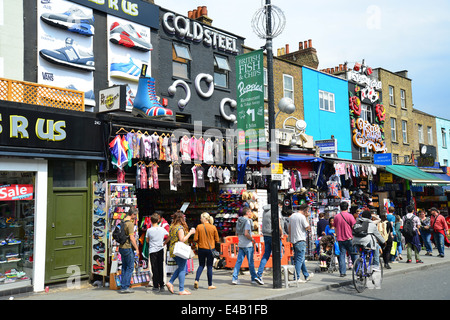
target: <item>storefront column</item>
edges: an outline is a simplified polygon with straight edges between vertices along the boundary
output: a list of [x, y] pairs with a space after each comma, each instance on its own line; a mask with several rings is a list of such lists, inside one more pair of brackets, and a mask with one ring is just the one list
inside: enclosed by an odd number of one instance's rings
[[33, 276], [33, 291], [35, 292], [44, 291], [45, 268], [46, 242], [47, 208], [47, 196], [48, 174], [48, 164], [47, 160], [41, 159], [30, 160], [26, 159], [8, 158], [0, 158], [0, 167], [2, 171], [32, 172], [36, 172], [35, 189], [35, 219], [34, 242], [34, 251], [33, 255], [34, 259]]

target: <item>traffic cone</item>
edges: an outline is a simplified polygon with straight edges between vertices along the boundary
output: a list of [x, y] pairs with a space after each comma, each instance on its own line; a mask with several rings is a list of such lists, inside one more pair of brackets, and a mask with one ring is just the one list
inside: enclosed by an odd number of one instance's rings
[[151, 77], [142, 77], [142, 75], [139, 79], [138, 87], [132, 110], [132, 114], [146, 118], [156, 118], [166, 120], [174, 120], [173, 114], [172, 110], [163, 107], [159, 102], [156, 95], [155, 84], [155, 79]]

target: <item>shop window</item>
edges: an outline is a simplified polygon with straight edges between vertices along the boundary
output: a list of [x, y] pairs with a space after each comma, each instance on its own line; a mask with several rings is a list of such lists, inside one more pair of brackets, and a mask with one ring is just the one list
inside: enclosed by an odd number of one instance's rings
[[192, 59], [189, 47], [185, 45], [178, 43], [173, 43], [173, 76], [186, 79], [189, 79], [190, 75], [190, 66]]
[[335, 112], [335, 97], [333, 93], [328, 92], [319, 90], [319, 104], [320, 110]]
[[214, 84], [219, 87], [226, 88], [230, 87], [229, 86], [229, 73], [231, 70], [228, 62], [228, 58], [220, 55], [214, 55]]
[[78, 188], [83, 188], [87, 187], [87, 163], [84, 161], [58, 161], [53, 163], [53, 187], [56, 188], [62, 187], [71, 188], [69, 187]]
[[8, 288], [15, 288], [31, 285], [33, 273], [34, 235], [35, 201], [35, 174], [30, 172], [4, 172], [0, 171], [0, 290], [5, 290]]

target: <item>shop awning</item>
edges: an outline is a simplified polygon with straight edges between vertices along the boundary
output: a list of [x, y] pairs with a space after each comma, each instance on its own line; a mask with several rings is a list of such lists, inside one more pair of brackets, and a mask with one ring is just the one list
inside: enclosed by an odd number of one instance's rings
[[[448, 174], [442, 173], [429, 173], [436, 177], [440, 179], [445, 180], [449, 182], [450, 182], [450, 176], [446, 175]], [[450, 191], [450, 185], [446, 185], [448, 186], [443, 186], [443, 189], [446, 191]]]
[[412, 186], [422, 186], [426, 187], [431, 186], [450, 186], [450, 181], [441, 179], [437, 177], [432, 174], [425, 172], [414, 166], [394, 165], [386, 166], [386, 171], [387, 171], [402, 178], [411, 181]]

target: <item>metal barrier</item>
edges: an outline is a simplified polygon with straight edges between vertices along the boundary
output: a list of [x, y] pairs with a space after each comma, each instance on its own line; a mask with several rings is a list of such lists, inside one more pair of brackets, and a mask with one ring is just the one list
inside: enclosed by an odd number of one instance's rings
[[[229, 236], [224, 238], [225, 242], [221, 244], [221, 258], [225, 258], [225, 268], [234, 268], [237, 261], [238, 251], [239, 250], [238, 245], [239, 240], [237, 236]], [[252, 235], [255, 240], [254, 247], [254, 265], [256, 270], [258, 268], [265, 251], [265, 242], [260, 240], [264, 239], [262, 235]], [[285, 265], [289, 264], [289, 260], [293, 255], [293, 247], [291, 243], [287, 241], [287, 237], [285, 234], [282, 239], [282, 246], [281, 250], [282, 252], [281, 265]], [[272, 255], [267, 262], [265, 268], [272, 268]], [[247, 258], [245, 258], [240, 268], [248, 268], [248, 262]]]
[[80, 91], [44, 85], [21, 81], [12, 80], [0, 78], [0, 100], [10, 101], [22, 103], [76, 111], [85, 111], [84, 100], [84, 92]]

